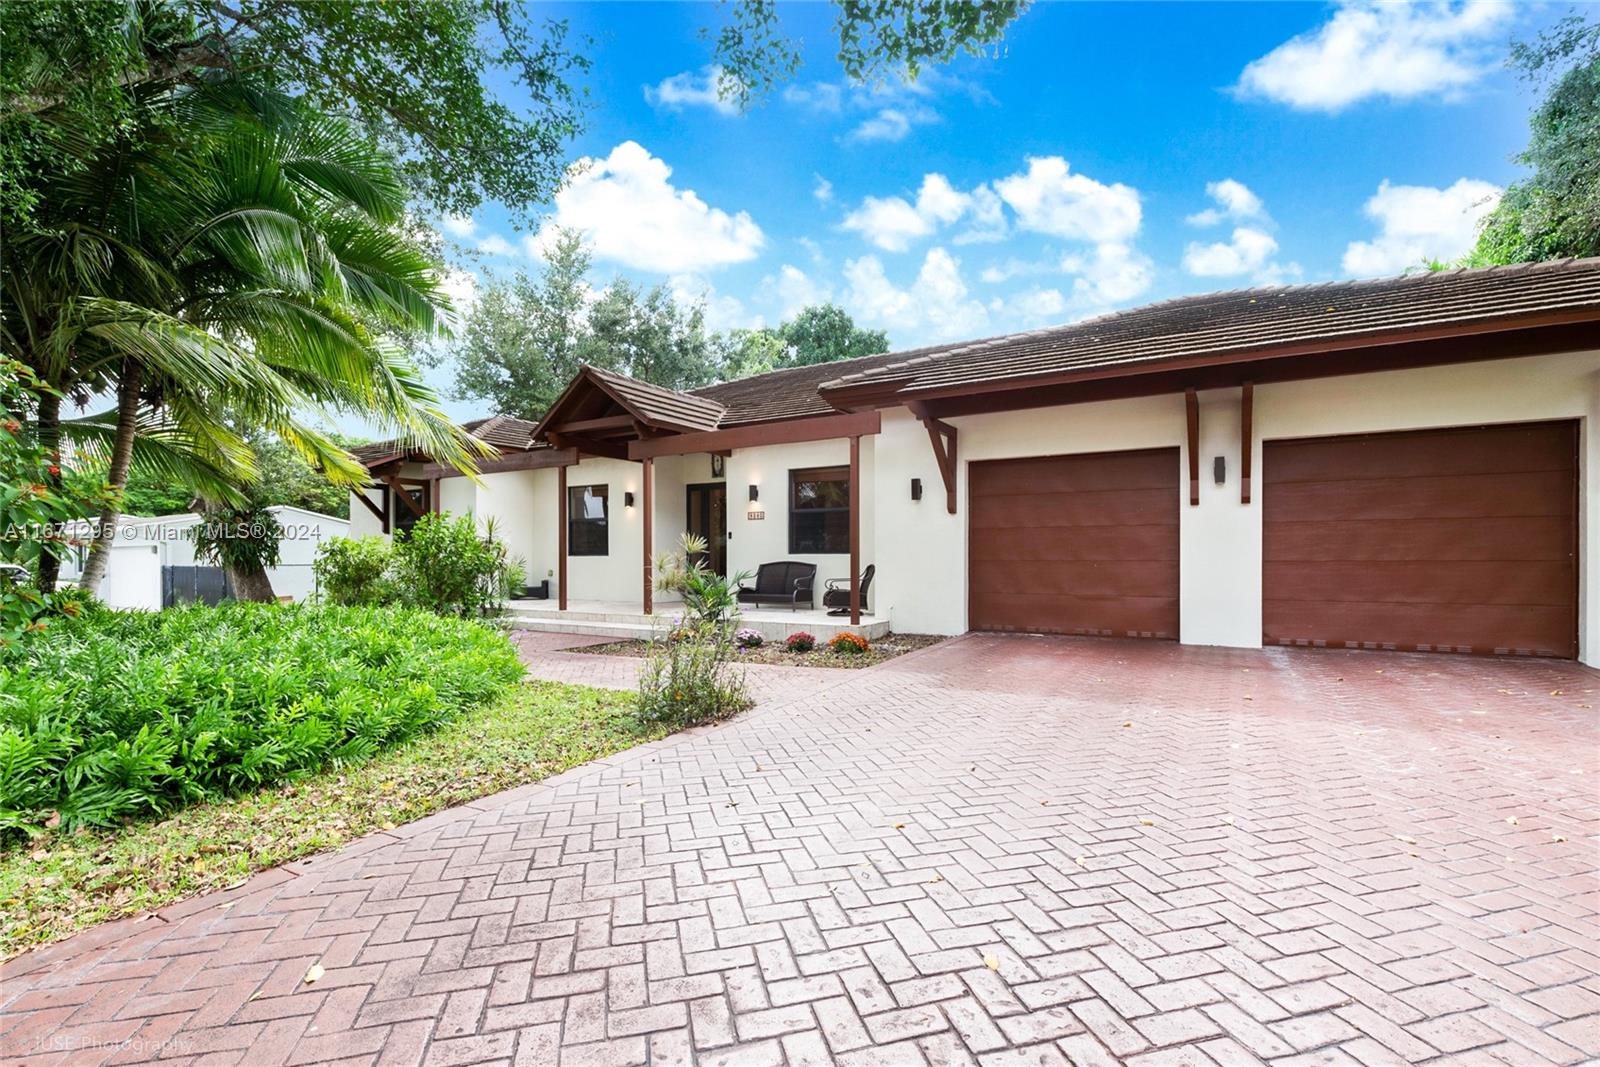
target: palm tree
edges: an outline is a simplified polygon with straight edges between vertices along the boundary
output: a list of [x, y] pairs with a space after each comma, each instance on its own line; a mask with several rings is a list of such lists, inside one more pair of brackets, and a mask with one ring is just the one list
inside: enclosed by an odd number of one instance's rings
[[[397, 330], [434, 332], [447, 308], [433, 264], [401, 230], [406, 192], [394, 164], [348, 124], [234, 82], [220, 82], [146, 100], [141, 128], [93, 157], [85, 168], [50, 178], [39, 225], [7, 249], [0, 308], [6, 348], [58, 389], [80, 398], [116, 388], [116, 413], [50, 426], [51, 411], [39, 411], [41, 438], [58, 431], [106, 462], [110, 484], [120, 492], [134, 463], [143, 463], [184, 479], [208, 500], [237, 503], [236, 485], [256, 476], [243, 430], [270, 429], [337, 481], [357, 485], [366, 472], [308, 417], [333, 410], [358, 411], [466, 470], [485, 450], [445, 418], [435, 397], [385, 334]], [[103, 571], [116, 514], [105, 513], [84, 579], [92, 590]]]

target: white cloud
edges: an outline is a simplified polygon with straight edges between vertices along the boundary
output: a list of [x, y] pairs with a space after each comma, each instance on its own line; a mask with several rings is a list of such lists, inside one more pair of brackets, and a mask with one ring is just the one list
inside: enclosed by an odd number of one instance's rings
[[680, 110], [690, 107], [707, 107], [722, 115], [731, 116], [741, 113], [737, 101], [723, 94], [722, 88], [737, 89], [737, 82], [719, 66], [707, 66], [699, 72], [682, 72], [667, 78], [655, 85], [643, 87], [645, 98], [653, 107]]
[[1019, 228], [1059, 237], [1096, 242], [1125, 242], [1138, 232], [1141, 222], [1141, 206], [1138, 191], [1122, 183], [1104, 184], [1081, 174], [1069, 174], [1069, 164], [1061, 156], [1029, 158], [1027, 171], [994, 182], [997, 193], [1015, 211]]
[[1424, 3], [1388, 3], [1377, 0], [1346, 0], [1328, 22], [1283, 44], [1245, 67], [1236, 89], [1302, 109], [1335, 112], [1364, 99], [1378, 97], [1401, 100], [1432, 94], [1457, 94], [1495, 67], [1493, 50], [1509, 20], [1515, 17], [1515, 7], [1500, 0], [1434, 0]]
[[751, 317], [741, 300], [730, 294], [719, 293], [707, 279], [693, 274], [679, 274], [671, 277], [668, 283], [675, 302], [681, 307], [702, 304], [706, 326], [714, 332], [760, 325], [760, 317]]
[[1059, 289], [1034, 287], [1006, 298], [995, 298], [990, 305], [991, 309], [999, 313], [1007, 313], [1025, 323], [1024, 328], [1033, 328], [1044, 323], [1057, 320], [1067, 312], [1069, 300]]
[[477, 227], [477, 223], [472, 217], [468, 216], [450, 214], [444, 217], [443, 224], [445, 230], [455, 237], [464, 238], [472, 236]]
[[1223, 277], [1254, 273], [1262, 269], [1278, 248], [1278, 243], [1271, 235], [1260, 229], [1240, 226], [1234, 229], [1230, 241], [1208, 243], [1192, 242], [1187, 246], [1183, 259], [1183, 265], [1190, 274], [1201, 277]]
[[459, 325], [477, 304], [479, 293], [479, 279], [473, 272], [449, 266], [441, 276], [441, 287], [451, 302], [455, 323]]
[[760, 284], [759, 293], [764, 300], [777, 308], [778, 319], [788, 319], [807, 306], [829, 302], [834, 298], [830, 286], [816, 280], [799, 268], [787, 263], [782, 265], [777, 274], [765, 277]]
[[1231, 178], [1209, 183], [1205, 186], [1207, 194], [1217, 205], [1189, 216], [1186, 220], [1189, 224], [1202, 227], [1211, 226], [1228, 219], [1239, 221], [1258, 219], [1265, 220], [1266, 216], [1261, 199], [1245, 185]]
[[1061, 261], [1061, 271], [1077, 275], [1073, 284], [1073, 296], [1080, 303], [1095, 307], [1125, 303], [1144, 293], [1153, 282], [1154, 268], [1149, 258], [1124, 243], [1112, 241], [1098, 244], [1090, 254], [1068, 253]]
[[843, 228], [859, 233], [872, 244], [887, 251], [904, 252], [912, 240], [931, 235], [939, 226], [957, 222], [972, 201], [971, 195], [959, 191], [941, 174], [931, 173], [925, 175], [914, 204], [901, 197], [865, 197], [859, 207], [847, 215], [842, 223]]
[[972, 299], [960, 273], [959, 261], [943, 248], [935, 247], [928, 252], [914, 281], [904, 289], [891, 282], [878, 258], [870, 254], [845, 263], [844, 273], [848, 287], [845, 304], [860, 323], [891, 329], [899, 343], [912, 344], [964, 338], [980, 333], [988, 321], [988, 313], [982, 303]]
[[477, 250], [486, 255], [505, 257], [517, 256], [518, 248], [500, 234], [492, 233], [478, 241]]
[[1385, 179], [1364, 206], [1364, 213], [1378, 223], [1380, 233], [1371, 240], [1350, 242], [1341, 261], [1346, 272], [1356, 276], [1372, 276], [1399, 273], [1429, 258], [1451, 259], [1466, 253], [1475, 243], [1479, 221], [1496, 206], [1503, 191], [1493, 184], [1479, 180], [1462, 178], [1446, 188], [1394, 185]]
[[813, 196], [819, 203], [826, 204], [832, 202], [834, 195], [832, 182], [820, 175], [814, 175]]
[[845, 140], [851, 142], [898, 142], [906, 138], [914, 127], [934, 124], [940, 121], [940, 114], [931, 108], [920, 106], [899, 106], [880, 109], [877, 113], [863, 121], [847, 134]]
[[839, 84], [818, 82], [806, 84], [797, 83], [786, 86], [782, 95], [785, 102], [819, 113], [837, 113], [842, 111], [845, 98], [845, 88]]
[[762, 230], [746, 212], [729, 213], [709, 206], [691, 190], [676, 188], [669, 180], [672, 169], [635, 142], [628, 140], [616, 146], [607, 158], [581, 161], [556, 196], [555, 213], [545, 227], [563, 226], [584, 232], [597, 259], [610, 260], [636, 269], [671, 274], [693, 273], [753, 259], [766, 242]]

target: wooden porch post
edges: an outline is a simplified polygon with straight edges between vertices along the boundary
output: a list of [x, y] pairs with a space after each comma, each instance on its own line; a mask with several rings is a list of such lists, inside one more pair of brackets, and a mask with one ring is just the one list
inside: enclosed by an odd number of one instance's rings
[[653, 543], [653, 459], [646, 457], [642, 462], [643, 542], [643, 608], [645, 616], [653, 613], [653, 580], [652, 565]]
[[567, 466], [560, 466], [558, 472], [558, 609], [566, 612], [568, 604], [567, 571], [567, 535], [568, 519]]
[[849, 543], [850, 547], [850, 610], [851, 624], [857, 627], [860, 623], [860, 507], [860, 435], [853, 435], [849, 438], [850, 446], [849, 481], [850, 515]]

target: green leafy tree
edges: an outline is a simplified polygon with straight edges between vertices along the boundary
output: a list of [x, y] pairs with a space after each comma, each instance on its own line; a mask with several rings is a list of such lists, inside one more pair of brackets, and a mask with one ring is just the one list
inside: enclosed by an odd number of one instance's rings
[[890, 348], [886, 331], [858, 328], [848, 312], [830, 303], [806, 307], [780, 326], [778, 332], [786, 348], [785, 357], [778, 363], [779, 367], [805, 366], [885, 352]]
[[195, 528], [195, 559], [220, 565], [227, 575], [235, 599], [246, 601], [271, 602], [275, 599], [267, 569], [276, 566], [280, 560], [282, 527], [272, 512], [255, 500], [240, 506], [207, 508], [202, 514], [203, 521]]
[[1553, 81], [1546, 96], [1532, 116], [1529, 146], [1516, 160], [1534, 169], [1531, 177], [1511, 184], [1493, 212], [1487, 217], [1475, 248], [1461, 265], [1485, 265], [1600, 255], [1600, 24], [1572, 14], [1534, 41], [1514, 44], [1510, 61], [1531, 81]]
[[715, 380], [719, 356], [705, 328], [701, 306], [681, 307], [664, 285], [645, 290], [619, 278], [596, 295], [586, 279], [593, 261], [579, 234], [570, 231], [557, 233], [536, 276], [520, 271], [511, 281], [489, 284], [467, 317], [458, 342], [442, 356], [455, 362], [455, 398], [487, 401], [496, 412], [537, 420], [584, 363], [674, 388], [691, 388]]

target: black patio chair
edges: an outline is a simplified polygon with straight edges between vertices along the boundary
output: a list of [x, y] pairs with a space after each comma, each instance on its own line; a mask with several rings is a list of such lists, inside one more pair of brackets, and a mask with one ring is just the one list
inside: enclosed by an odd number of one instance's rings
[[[823, 599], [823, 606], [829, 609], [828, 614], [833, 616], [850, 615], [850, 583], [848, 578], [835, 578], [827, 581]], [[860, 608], [863, 613], [869, 613], [868, 592], [875, 573], [875, 565], [868, 565], [862, 573], [860, 579]]]

